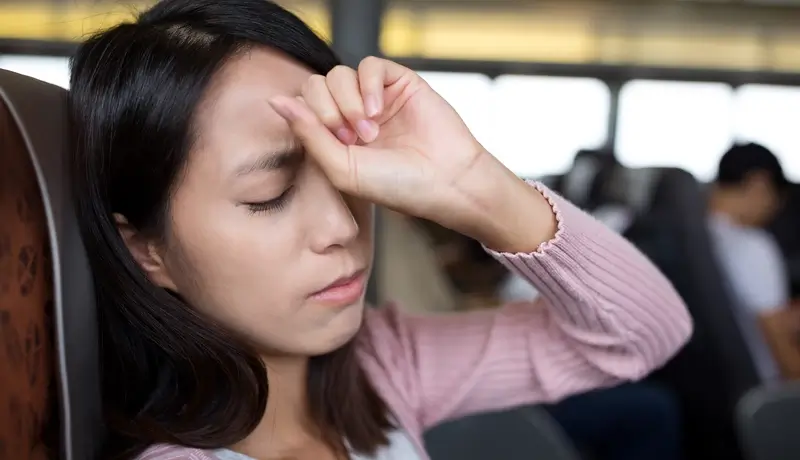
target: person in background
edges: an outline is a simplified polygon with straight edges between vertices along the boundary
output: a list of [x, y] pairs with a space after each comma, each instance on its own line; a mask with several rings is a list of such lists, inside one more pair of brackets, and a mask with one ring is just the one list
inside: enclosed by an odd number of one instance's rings
[[777, 377], [777, 367], [760, 331], [757, 326], [758, 317], [789, 305], [789, 282], [784, 259], [776, 240], [765, 228], [775, 217], [781, 206], [785, 190], [788, 184], [779, 161], [773, 153], [762, 145], [749, 143], [733, 145], [721, 158], [716, 179], [712, 185], [709, 200], [709, 226], [715, 251], [736, 303], [737, 315], [757, 365], [764, 379], [769, 380]]

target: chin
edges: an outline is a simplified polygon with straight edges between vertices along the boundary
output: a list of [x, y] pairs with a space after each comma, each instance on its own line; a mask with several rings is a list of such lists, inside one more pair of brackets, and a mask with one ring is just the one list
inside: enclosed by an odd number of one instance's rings
[[365, 304], [362, 300], [345, 308], [341, 311], [321, 330], [316, 334], [317, 340], [311, 355], [321, 355], [329, 353], [343, 346], [352, 340], [360, 330], [363, 320]]

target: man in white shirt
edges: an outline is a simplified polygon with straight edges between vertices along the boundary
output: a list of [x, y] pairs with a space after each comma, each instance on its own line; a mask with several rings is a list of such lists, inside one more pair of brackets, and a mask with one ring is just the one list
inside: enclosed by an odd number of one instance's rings
[[759, 316], [787, 306], [789, 299], [789, 283], [784, 260], [776, 240], [763, 228], [774, 218], [780, 207], [787, 183], [779, 161], [772, 152], [759, 144], [736, 144], [721, 158], [717, 177], [712, 187], [709, 204], [709, 226], [715, 251], [734, 298], [740, 325], [764, 379], [769, 380], [777, 377], [777, 368], [758, 326]]

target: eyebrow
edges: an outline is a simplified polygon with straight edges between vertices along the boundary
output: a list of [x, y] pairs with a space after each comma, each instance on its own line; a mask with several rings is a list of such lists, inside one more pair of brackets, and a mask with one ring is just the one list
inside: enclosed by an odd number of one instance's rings
[[270, 171], [292, 167], [297, 165], [302, 162], [304, 157], [302, 149], [297, 146], [292, 146], [284, 150], [264, 153], [253, 162], [247, 163], [236, 169], [236, 176], [238, 177], [250, 174], [256, 172]]

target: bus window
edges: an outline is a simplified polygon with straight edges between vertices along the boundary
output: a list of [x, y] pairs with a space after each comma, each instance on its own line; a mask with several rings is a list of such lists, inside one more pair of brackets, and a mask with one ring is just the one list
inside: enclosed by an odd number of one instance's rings
[[65, 88], [69, 88], [69, 58], [65, 57], [43, 56], [17, 55], [0, 55], [0, 68], [41, 80]]
[[491, 135], [490, 116], [488, 112], [491, 86], [492, 82], [488, 76], [477, 73], [433, 72], [419, 72], [420, 76], [455, 109], [476, 137], [482, 143], [488, 142]]
[[728, 85], [720, 83], [686, 82], [635, 80], [624, 85], [620, 93], [617, 132], [617, 154], [620, 162], [629, 167], [665, 166], [682, 168], [705, 182], [715, 176], [719, 158], [728, 148], [733, 139], [732, 119], [733, 91]]
[[576, 152], [581, 149], [602, 147], [606, 143], [610, 101], [610, 90], [600, 79], [507, 75], [496, 78], [492, 96], [492, 135], [486, 147], [519, 176], [535, 177], [566, 172], [571, 166]]
[[734, 135], [738, 141], [760, 143], [774, 152], [779, 158], [788, 178], [793, 181], [800, 181], [800, 133], [795, 126], [800, 118], [800, 88], [752, 84], [744, 85], [737, 90], [735, 97], [734, 124]]

